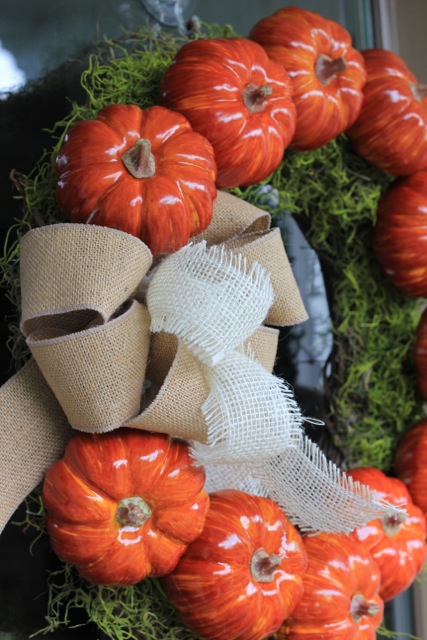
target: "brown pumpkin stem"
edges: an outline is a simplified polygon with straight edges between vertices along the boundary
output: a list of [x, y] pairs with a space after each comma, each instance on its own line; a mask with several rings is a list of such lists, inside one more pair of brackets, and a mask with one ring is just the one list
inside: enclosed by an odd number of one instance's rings
[[362, 618], [366, 616], [373, 617], [379, 613], [380, 609], [377, 603], [367, 601], [362, 594], [357, 594], [352, 597], [350, 607], [350, 613], [353, 619], [358, 624]]
[[407, 517], [406, 513], [402, 512], [388, 514], [387, 513], [383, 516], [381, 521], [382, 527], [387, 536], [392, 537], [400, 531], [402, 524], [406, 521]]
[[280, 566], [281, 560], [281, 556], [277, 554], [269, 554], [263, 549], [261, 548], [253, 553], [250, 565], [251, 574], [254, 580], [265, 583], [270, 582], [273, 580], [274, 571]]
[[134, 496], [122, 499], [117, 508], [116, 513], [116, 519], [118, 523], [124, 526], [139, 527], [147, 520], [151, 517], [152, 511], [148, 504], [139, 496]]
[[140, 138], [134, 146], [123, 154], [121, 159], [126, 168], [132, 176], [138, 179], [152, 177], [155, 173], [156, 169], [154, 156], [151, 151], [151, 143], [149, 139]]
[[272, 91], [272, 87], [268, 85], [260, 86], [255, 85], [254, 83], [250, 83], [250, 84], [246, 86], [242, 93], [243, 101], [246, 107], [250, 112], [255, 113], [263, 111], [265, 107], [265, 101], [267, 97], [271, 95]]
[[331, 83], [335, 78], [338, 73], [347, 69], [347, 63], [345, 58], [341, 57], [333, 59], [322, 53], [316, 60], [314, 69], [316, 77], [325, 86]]
[[420, 102], [422, 102], [425, 97], [427, 97], [427, 85], [425, 84], [411, 84], [411, 88], [414, 98]]

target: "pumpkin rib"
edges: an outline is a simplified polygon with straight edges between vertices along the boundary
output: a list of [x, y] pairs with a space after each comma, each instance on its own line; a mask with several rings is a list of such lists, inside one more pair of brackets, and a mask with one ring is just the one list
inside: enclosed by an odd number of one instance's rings
[[[72, 465], [60, 460], [46, 473], [43, 491], [43, 499], [45, 506], [48, 510], [55, 504], [55, 509], [57, 513], [57, 493], [65, 494], [67, 503], [72, 502], [73, 498], [79, 494], [83, 495], [92, 494], [91, 499], [95, 507], [101, 503], [105, 502], [107, 511], [103, 518], [101, 514], [97, 518], [95, 509], [90, 512], [90, 519], [84, 520], [85, 525], [109, 522], [111, 517], [110, 512], [111, 504], [115, 499], [101, 490], [96, 485], [86, 478], [77, 473], [73, 469]], [[82, 512], [76, 513], [75, 508], [73, 512], [69, 513], [61, 509], [61, 520], [70, 524], [74, 524], [82, 518]], [[55, 483], [51, 478], [51, 474], [55, 479]], [[101, 500], [96, 499], [98, 495]], [[83, 513], [87, 513], [84, 508]]]
[[[57, 172], [64, 173], [65, 170], [70, 172], [90, 166], [94, 164], [106, 163], [107, 165], [113, 162], [118, 161], [122, 152], [126, 149], [127, 145], [126, 140], [104, 122], [95, 119], [76, 123], [67, 135], [65, 141], [56, 158], [56, 168]], [[106, 139], [111, 143], [106, 145]], [[85, 143], [80, 143], [83, 138]]]
[[[288, 72], [293, 88], [293, 98], [297, 113], [295, 133], [289, 148], [301, 151], [311, 150], [321, 147], [351, 126], [359, 114], [363, 97], [362, 90], [366, 80], [366, 73], [363, 56], [353, 48], [350, 33], [337, 23], [308, 10], [296, 7], [284, 7], [255, 24], [250, 31], [249, 38], [262, 46], [272, 60], [279, 64]], [[333, 69], [328, 69], [329, 63], [333, 64]]]
[[146, 117], [146, 111], [141, 110], [136, 104], [113, 104], [101, 110], [97, 117], [99, 121], [106, 124], [108, 128], [108, 133], [115, 132], [121, 139], [127, 137], [130, 131], [134, 132], [135, 136], [140, 136], [144, 123], [144, 113]]
[[[178, 52], [161, 80], [161, 98], [163, 104], [183, 114], [190, 122], [194, 130], [205, 136], [214, 148], [217, 167], [217, 187], [224, 188], [252, 184], [265, 178], [280, 164], [283, 154], [291, 139], [295, 128], [295, 111], [291, 96], [291, 85], [286, 71], [270, 59], [258, 44], [242, 38], [214, 38], [186, 43]], [[259, 91], [263, 87], [268, 87], [270, 91]]]
[[[393, 52], [381, 49], [369, 49], [361, 52], [364, 58], [367, 71], [367, 80], [364, 90], [364, 100], [359, 116], [347, 132], [349, 138], [356, 153], [383, 172], [395, 175], [409, 175], [427, 168], [427, 99], [417, 100], [412, 89], [417, 83], [416, 78], [399, 56]], [[395, 133], [399, 130], [399, 140], [397, 141]]]
[[146, 137], [151, 139], [154, 153], [166, 154], [165, 149], [170, 147], [170, 145], [177, 136], [186, 135], [197, 141], [199, 137], [198, 133], [193, 137], [194, 133], [190, 124], [185, 117], [178, 113], [173, 112], [160, 106], [155, 106], [144, 110], [140, 110], [141, 125], [139, 131], [140, 137]]
[[[154, 255], [174, 252], [186, 244], [192, 235], [202, 232], [210, 223], [213, 215], [213, 203], [217, 194], [215, 181], [217, 172], [214, 151], [207, 139], [193, 130], [187, 119], [178, 113], [157, 105], [144, 110], [133, 104], [127, 105], [112, 104], [102, 109], [95, 119], [79, 122], [70, 129], [65, 142], [58, 154], [56, 163], [57, 181], [56, 197], [59, 209], [74, 222], [95, 224], [116, 228], [139, 238], [148, 245]], [[181, 175], [186, 180], [190, 174], [185, 190], [180, 190], [177, 185]], [[187, 203], [187, 197], [191, 197], [191, 207]], [[174, 154], [179, 149], [179, 156]]]
[[62, 560], [82, 567], [86, 562], [90, 562], [95, 550], [97, 556], [105, 558], [114, 544], [115, 540], [114, 532], [106, 528], [100, 528], [97, 523], [89, 523], [79, 526], [62, 520], [58, 520], [48, 515], [46, 522], [47, 530], [51, 539], [52, 548]]
[[[214, 38], [207, 40], [199, 40], [185, 44], [185, 59], [183, 63], [183, 74], [186, 64], [193, 80], [199, 80], [195, 82], [196, 86], [202, 86], [205, 82], [205, 88], [210, 87], [209, 74], [229, 74], [233, 77], [237, 89], [246, 83], [252, 74], [252, 65], [259, 63], [247, 47], [241, 46], [242, 40], [238, 38]], [[181, 65], [181, 55], [179, 51], [176, 59]], [[207, 64], [209, 68], [205, 68], [203, 63]], [[236, 65], [236, 58], [240, 62]], [[223, 50], [226, 43], [226, 51]]]
[[[100, 435], [79, 434], [73, 437], [67, 445], [63, 459], [54, 464], [46, 473], [42, 494], [47, 512], [47, 526], [55, 552], [62, 558], [73, 563], [85, 578], [99, 584], [135, 584], [149, 575], [159, 576], [172, 569], [187, 546], [202, 530], [209, 504], [209, 497], [204, 488], [205, 475], [202, 468], [194, 467], [186, 444], [163, 435], [123, 428], [123, 429]], [[101, 500], [103, 521], [93, 517], [97, 515], [97, 500]], [[108, 500], [103, 498], [104, 493], [110, 494]], [[67, 518], [70, 509], [72, 517]]]
[[[125, 463], [126, 457], [126, 446], [120, 430], [113, 434], [93, 434], [79, 433], [70, 440], [66, 447], [65, 454], [62, 460], [73, 468], [76, 474], [84, 478], [87, 483], [96, 486], [97, 490], [102, 491], [113, 500], [118, 500], [131, 492], [133, 488], [130, 479], [122, 473], [122, 469], [126, 467]], [[115, 464], [110, 463], [115, 460]]]
[[378, 469], [370, 467], [362, 467], [348, 472], [349, 476], [376, 491], [381, 498], [396, 506], [404, 506], [407, 513], [406, 519], [399, 520], [385, 516], [369, 522], [364, 526], [356, 528], [351, 536], [363, 542], [378, 565], [381, 573], [381, 584], [379, 592], [384, 601], [389, 601], [407, 589], [422, 569], [427, 558], [426, 534], [427, 530], [425, 518], [421, 510], [413, 504], [408, 490], [404, 483], [397, 478], [387, 476]]
[[[273, 501], [236, 490], [225, 490], [210, 494], [210, 506], [202, 533], [186, 550], [173, 571], [162, 578], [162, 584], [168, 597], [190, 629], [207, 640], [259, 640], [272, 634], [278, 629], [283, 620], [294, 608], [302, 592], [301, 577], [306, 565], [306, 556], [300, 535]], [[255, 556], [255, 562], [260, 562], [257, 575], [253, 566], [254, 554], [261, 552], [261, 556]]]

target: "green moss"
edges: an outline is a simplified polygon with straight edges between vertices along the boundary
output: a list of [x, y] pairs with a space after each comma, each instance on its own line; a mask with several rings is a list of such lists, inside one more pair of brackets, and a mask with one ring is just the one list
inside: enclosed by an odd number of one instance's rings
[[83, 611], [87, 616], [88, 621], [95, 623], [101, 631], [114, 640], [194, 640], [195, 636], [179, 622], [174, 609], [165, 598], [159, 580], [155, 579], [147, 579], [134, 586], [102, 586], [90, 585], [83, 580], [70, 565], [64, 564], [61, 569], [50, 574], [47, 585], [49, 592], [49, 606], [46, 618], [47, 626], [40, 631], [47, 633], [62, 627], [73, 627], [73, 620], [76, 613]]
[[[392, 181], [391, 177], [376, 170], [354, 154], [346, 137], [341, 136], [319, 150], [302, 153], [288, 152], [282, 164], [266, 182], [278, 190], [277, 211], [287, 211], [294, 216], [320, 259], [327, 289], [334, 336], [334, 345], [330, 360], [331, 373], [328, 377], [329, 413], [327, 424], [334, 437], [335, 443], [343, 453], [348, 467], [368, 465], [390, 472], [394, 450], [399, 437], [423, 412], [422, 402], [417, 392], [412, 354], [416, 329], [425, 300], [414, 300], [402, 294], [386, 280], [372, 253], [371, 234], [375, 224], [377, 204], [382, 193]], [[245, 190], [233, 190], [236, 194], [259, 206], [263, 206], [258, 186]]]
[[420, 637], [415, 635], [404, 632], [398, 632], [390, 630], [383, 624], [377, 629], [377, 638], [386, 638], [395, 640], [399, 640], [400, 637], [403, 640], [423, 640]]

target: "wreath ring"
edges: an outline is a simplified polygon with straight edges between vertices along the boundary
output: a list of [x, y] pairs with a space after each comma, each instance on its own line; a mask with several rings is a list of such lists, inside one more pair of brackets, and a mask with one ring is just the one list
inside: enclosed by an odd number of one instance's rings
[[[314, 152], [288, 152], [283, 162], [267, 180], [244, 189], [229, 189], [231, 193], [269, 212], [286, 233], [287, 220], [294, 219], [318, 256], [323, 274], [332, 325], [333, 346], [325, 370], [325, 396], [322, 400], [327, 434], [321, 441], [344, 467], [374, 466], [386, 472], [390, 471], [395, 447], [402, 433], [423, 415], [423, 407], [416, 388], [412, 353], [416, 330], [422, 311], [421, 302], [404, 296], [387, 282], [370, 249], [370, 235], [374, 225], [378, 200], [393, 179], [369, 165], [354, 153], [344, 135]], [[52, 161], [68, 129], [78, 120], [92, 117], [105, 105], [114, 102], [137, 103], [144, 108], [157, 103], [160, 78], [184, 40], [146, 27], [135, 33], [127, 33], [119, 40], [104, 40], [98, 43], [81, 77], [81, 85], [87, 98], [84, 105], [73, 103], [68, 117], [56, 125], [53, 132], [54, 146], [40, 160], [29, 176], [13, 175], [22, 198], [24, 214], [11, 231], [2, 264], [3, 282], [7, 285], [12, 304], [19, 310], [19, 286], [17, 242], [25, 232], [36, 226], [63, 221], [58, 213], [54, 197], [55, 176]], [[162, 596], [160, 587], [155, 580], [132, 587], [92, 587], [83, 582], [68, 565], [62, 565], [48, 579], [49, 597], [48, 631], [68, 622], [69, 611], [82, 608], [87, 618], [109, 637], [135, 637], [142, 633], [145, 637], [191, 639], [193, 635], [179, 623], [175, 613]], [[43, 512], [38, 491], [30, 496], [27, 520], [19, 526], [30, 526], [43, 535]], [[13, 321], [10, 340], [14, 365], [19, 368], [28, 355]], [[235, 35], [231, 27], [206, 26], [208, 37], [227, 37]], [[287, 350], [298, 337], [298, 326], [282, 342], [282, 350]], [[125, 609], [126, 617], [119, 615]]]

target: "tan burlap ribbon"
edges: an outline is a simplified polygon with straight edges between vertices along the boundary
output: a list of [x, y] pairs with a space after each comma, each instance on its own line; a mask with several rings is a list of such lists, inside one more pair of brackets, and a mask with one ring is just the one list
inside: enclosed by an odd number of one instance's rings
[[[83, 431], [100, 433], [124, 426], [163, 432], [203, 444], [208, 440], [206, 416], [202, 411], [211, 390], [206, 368], [181, 339], [169, 332], [150, 333], [150, 317], [144, 297], [147, 282], [157, 278], [150, 251], [139, 239], [115, 230], [89, 225], [57, 224], [30, 231], [21, 242], [22, 317], [20, 326], [32, 354], [31, 360], [0, 389], [0, 528], [4, 526], [20, 503], [42, 478], [49, 465], [59, 457], [74, 428]], [[274, 297], [264, 322], [269, 325], [288, 326], [304, 321], [307, 317], [278, 229], [270, 229], [269, 215], [233, 196], [220, 192], [215, 206], [213, 222], [203, 235], [194, 239], [195, 244], [222, 245], [244, 257], [245, 267], [255, 273], [258, 263], [270, 273]], [[270, 373], [276, 356], [278, 330], [261, 325], [247, 337], [240, 349], [242, 358], [249, 358]]]

